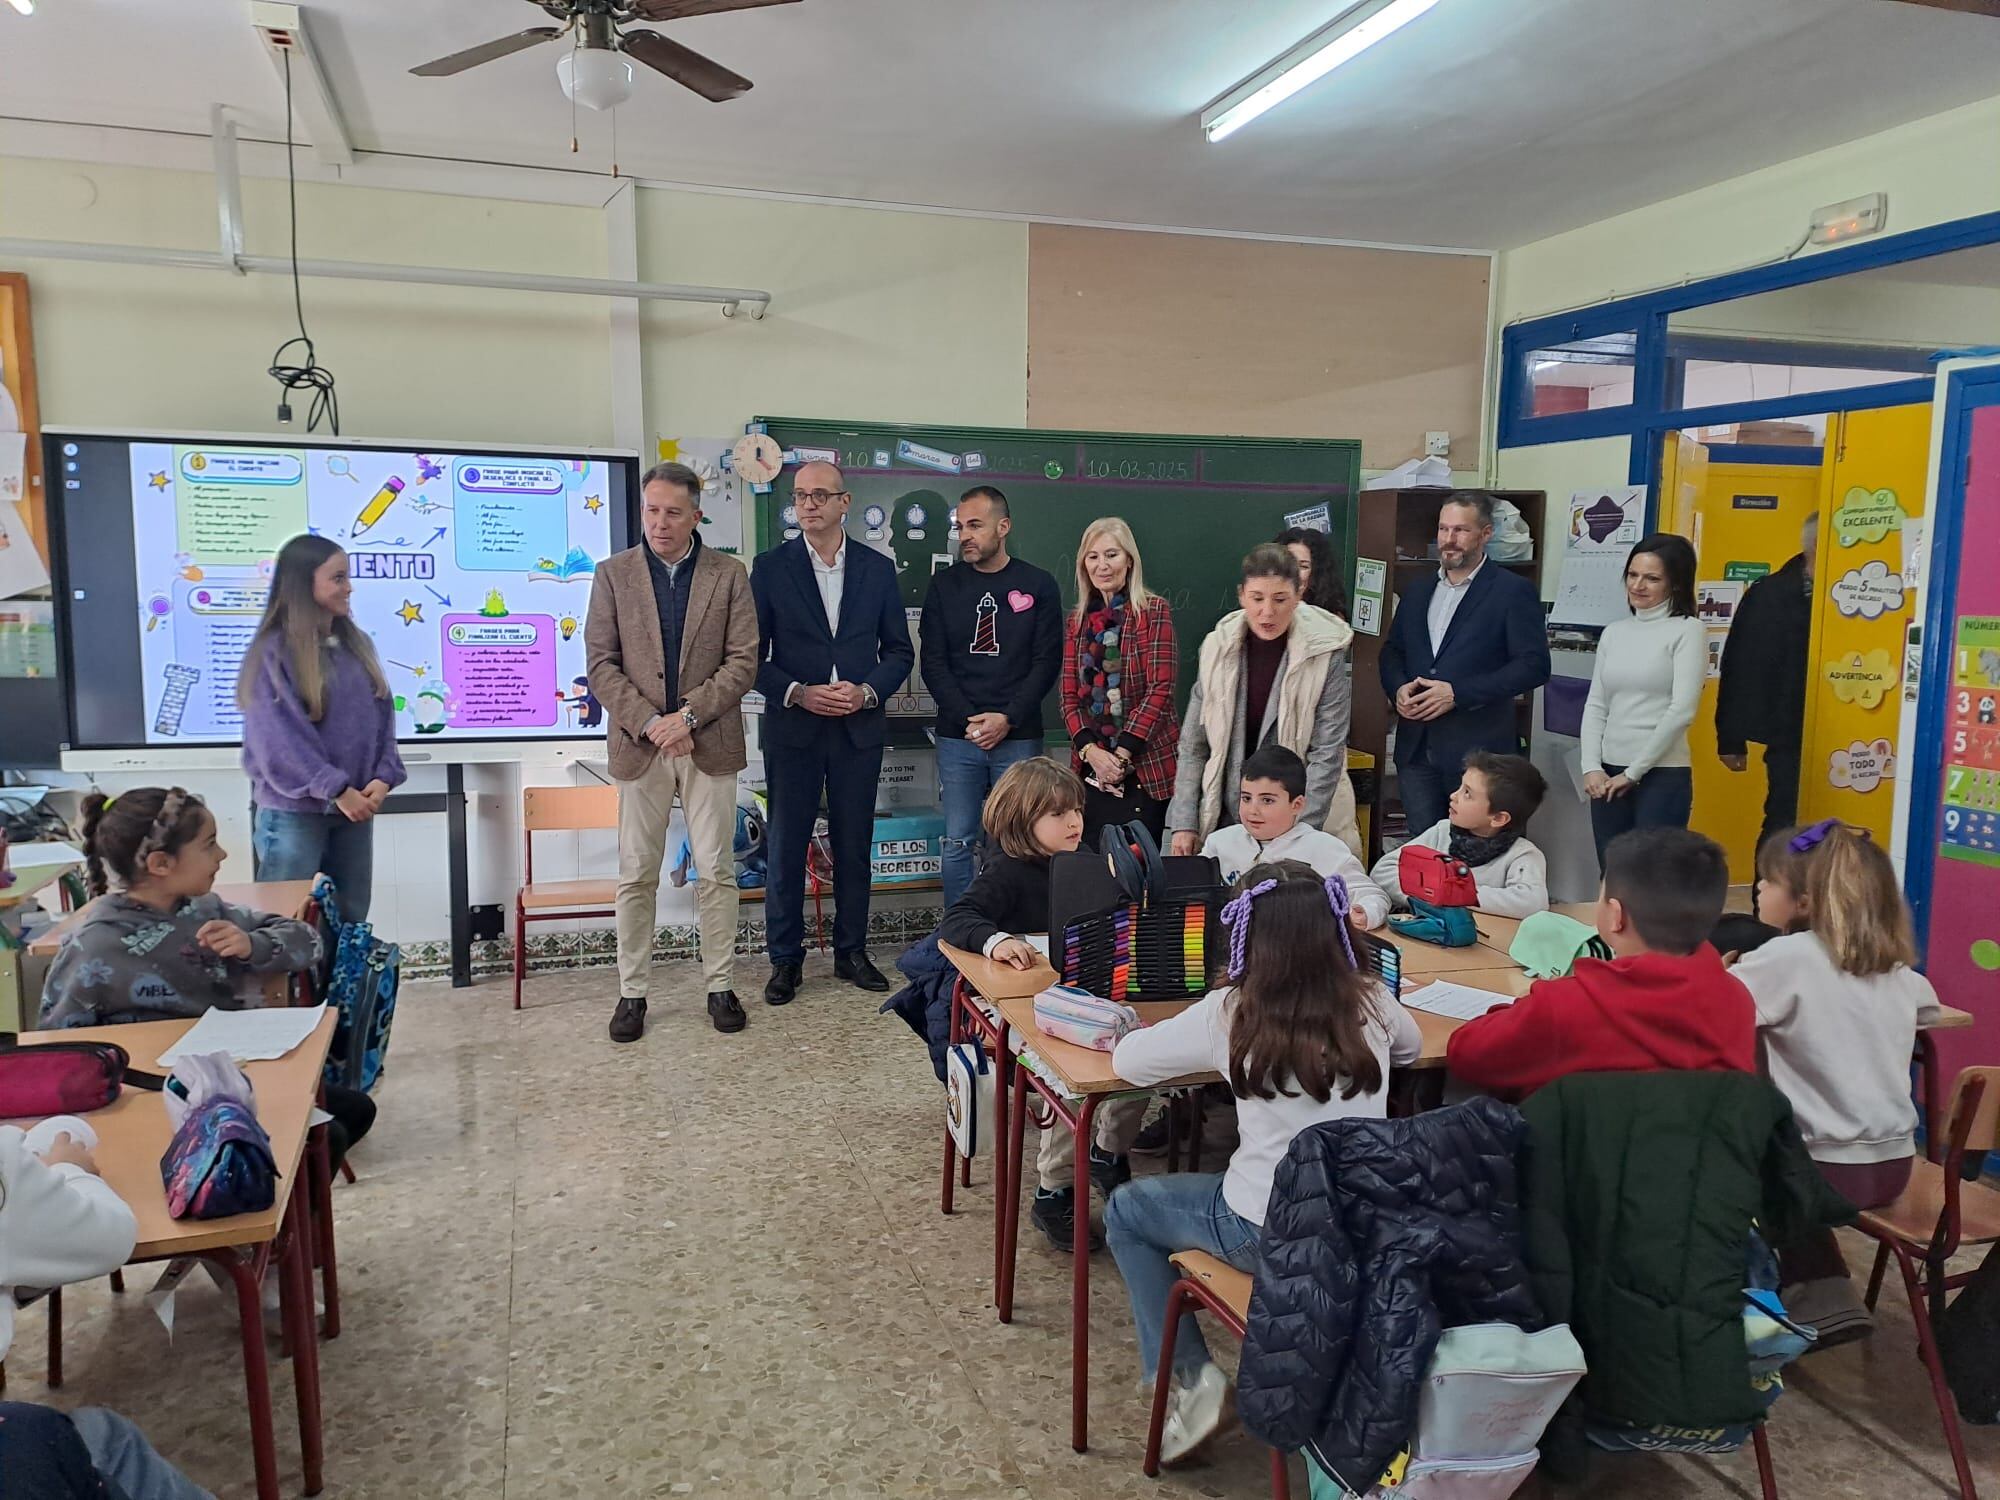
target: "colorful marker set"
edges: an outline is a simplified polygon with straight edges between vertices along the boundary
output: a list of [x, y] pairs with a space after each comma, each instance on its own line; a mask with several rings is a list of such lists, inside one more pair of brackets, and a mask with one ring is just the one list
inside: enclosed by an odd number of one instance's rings
[[1163, 999], [1202, 994], [1208, 986], [1206, 948], [1210, 911], [1205, 903], [1170, 902], [1150, 907], [1124, 906], [1082, 918], [1068, 924], [1063, 932], [1062, 981], [1110, 1000]]

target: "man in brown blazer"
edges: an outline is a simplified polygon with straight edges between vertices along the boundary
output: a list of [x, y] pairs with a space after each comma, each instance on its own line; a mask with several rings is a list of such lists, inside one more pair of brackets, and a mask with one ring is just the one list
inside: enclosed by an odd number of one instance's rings
[[644, 1031], [660, 873], [673, 803], [680, 798], [698, 876], [697, 895], [708, 1010], [718, 1031], [739, 1032], [747, 1021], [731, 985], [739, 899], [734, 877], [736, 775], [747, 763], [740, 703], [755, 681], [759, 652], [758, 624], [747, 572], [741, 562], [703, 546], [699, 535], [701, 479], [685, 465], [662, 462], [642, 478], [642, 543], [608, 558], [595, 572], [586, 625], [589, 688], [606, 711], [610, 771], [619, 785], [617, 939], [620, 997], [608, 1031], [615, 1042], [634, 1042]]

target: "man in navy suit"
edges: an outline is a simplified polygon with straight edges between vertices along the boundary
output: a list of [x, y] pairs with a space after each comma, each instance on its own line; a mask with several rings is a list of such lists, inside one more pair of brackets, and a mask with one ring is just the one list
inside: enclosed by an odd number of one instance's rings
[[1400, 598], [1379, 658], [1381, 682], [1398, 715], [1395, 755], [1408, 832], [1414, 837], [1447, 817], [1449, 794], [1457, 787], [1465, 758], [1471, 751], [1518, 752], [1515, 699], [1546, 683], [1552, 672], [1543, 607], [1531, 581], [1487, 560], [1486, 549], [1493, 533], [1491, 497], [1470, 491], [1442, 505], [1438, 523], [1439, 572], [1412, 583]]
[[830, 463], [811, 462], [797, 471], [792, 497], [802, 535], [757, 557], [751, 579], [761, 640], [757, 686], [765, 700], [762, 742], [768, 790], [766, 921], [772, 972], [764, 994], [768, 1004], [783, 1005], [797, 993], [804, 953], [803, 904], [806, 853], [824, 789], [833, 862], [835, 975], [867, 990], [886, 990], [889, 984], [865, 953], [870, 891], [873, 814], [886, 734], [883, 701], [904, 685], [915, 659], [893, 561], [871, 548], [850, 546], [843, 526], [851, 499], [840, 470]]

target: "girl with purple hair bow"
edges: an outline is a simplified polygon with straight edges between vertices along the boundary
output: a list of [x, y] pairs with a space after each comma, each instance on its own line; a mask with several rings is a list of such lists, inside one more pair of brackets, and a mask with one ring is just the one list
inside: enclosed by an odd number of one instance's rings
[[[1237, 1099], [1239, 1142], [1223, 1173], [1189, 1172], [1141, 1177], [1119, 1188], [1108, 1201], [1105, 1233], [1129, 1291], [1146, 1380], [1156, 1375], [1165, 1301], [1176, 1275], [1168, 1257], [1179, 1250], [1202, 1249], [1244, 1270], [1253, 1269], [1275, 1171], [1297, 1133], [1343, 1117], [1384, 1117], [1389, 1067], [1415, 1061], [1422, 1047], [1416, 1023], [1356, 951], [1348, 886], [1337, 876], [1322, 878], [1307, 865], [1289, 860], [1252, 867], [1241, 877], [1221, 916], [1230, 933], [1228, 983], [1171, 1019], [1131, 1033], [1119, 1042], [1112, 1059], [1120, 1076], [1140, 1088], [1211, 1071], [1224, 1075]], [[1211, 1360], [1194, 1319], [1182, 1319], [1170, 1355], [1178, 1386], [1169, 1408], [1161, 1449], [1164, 1462], [1186, 1459], [1220, 1424], [1228, 1382]]]

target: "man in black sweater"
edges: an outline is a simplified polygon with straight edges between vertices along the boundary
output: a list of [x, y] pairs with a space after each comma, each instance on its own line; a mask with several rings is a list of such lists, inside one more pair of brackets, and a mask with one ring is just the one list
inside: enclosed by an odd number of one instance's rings
[[1748, 588], [1733, 619], [1720, 668], [1715, 722], [1719, 759], [1734, 773], [1746, 770], [1748, 742], [1763, 743], [1767, 791], [1758, 843], [1795, 821], [1798, 802], [1801, 748], [1807, 689], [1818, 512], [1804, 521], [1801, 554]]
[[943, 902], [949, 908], [971, 884], [983, 805], [988, 791], [1010, 765], [1041, 752], [1044, 732], [1041, 705], [1060, 672], [1063, 624], [1059, 588], [1050, 573], [1009, 555], [1007, 542], [1012, 525], [1006, 496], [993, 486], [977, 485], [963, 493], [956, 509], [960, 561], [933, 576], [921, 617], [921, 666], [924, 682], [937, 703], [936, 741], [940, 798], [945, 824], [942, 846]]

